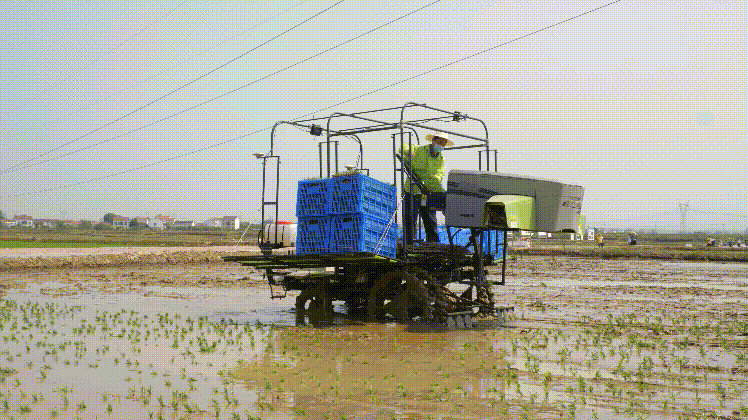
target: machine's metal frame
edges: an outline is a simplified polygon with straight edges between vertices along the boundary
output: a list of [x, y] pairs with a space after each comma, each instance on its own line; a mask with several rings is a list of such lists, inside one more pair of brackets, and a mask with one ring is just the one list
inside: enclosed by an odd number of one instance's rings
[[[362, 291], [368, 287], [380, 288], [377, 292], [386, 293], [387, 284], [380, 285], [369, 277], [385, 276], [384, 273], [400, 270], [422, 271], [426, 261], [433, 261], [433, 256], [449, 254], [451, 263], [439, 265], [447, 270], [439, 281], [442, 285], [453, 282], [470, 284], [470, 296], [457, 297], [465, 301], [460, 313], [472, 305], [472, 288], [489, 287], [485, 277], [483, 248], [479, 229], [474, 236], [474, 255], [470, 257], [472, 272], [455, 277], [455, 273], [466, 266], [464, 253], [458, 256], [457, 246], [452, 244], [453, 234], [449, 233], [449, 245], [437, 250], [431, 249], [422, 242], [417, 242], [412, 246], [401, 246], [395, 259], [360, 254], [294, 255], [273, 254], [272, 250], [278, 242], [277, 229], [274, 238], [263, 239], [267, 207], [275, 207], [274, 220], [278, 220], [278, 206], [280, 171], [280, 156], [275, 153], [277, 128], [282, 125], [291, 125], [316, 136], [326, 135], [318, 144], [319, 156], [319, 174], [321, 178], [334, 176], [339, 173], [338, 137], [349, 137], [359, 144], [359, 156], [355, 170], [369, 173], [364, 167], [363, 146], [359, 135], [374, 132], [392, 131], [393, 163], [393, 183], [401, 193], [407, 181], [412, 190], [415, 180], [409, 172], [411, 160], [410, 152], [403, 159], [397, 155], [407, 144], [408, 150], [420, 143], [417, 129], [448, 133], [452, 141], [468, 143], [445, 148], [447, 150], [478, 148], [478, 170], [482, 169], [484, 151], [486, 168], [490, 168], [490, 153], [494, 154], [494, 171], [497, 164], [497, 151], [489, 149], [488, 130], [484, 121], [456, 111], [449, 111], [414, 102], [407, 102], [402, 106], [351, 113], [336, 112], [326, 117], [312, 118], [293, 121], [280, 121], [273, 125], [270, 136], [270, 152], [259, 156], [263, 161], [261, 215], [262, 223], [258, 240], [263, 256], [227, 256], [226, 261], [235, 261], [264, 270], [271, 286], [282, 286], [284, 290], [302, 290], [302, 295], [297, 300], [297, 321], [301, 310], [301, 321], [304, 317], [304, 299], [318, 297], [314, 311], [327, 312], [331, 305], [328, 301], [341, 296], [332, 296], [335, 284], [345, 285], [344, 299], [360, 287]], [[283, 275], [277, 274], [278, 270], [318, 268], [333, 267], [333, 274], [311, 275], [290, 280]], [[444, 123], [458, 123], [471, 120], [482, 126], [481, 134], [468, 134], [456, 129], [444, 129]], [[268, 190], [268, 163], [275, 161], [275, 192]], [[333, 122], [343, 118], [361, 122], [353, 128], [334, 128]], [[494, 284], [504, 284], [506, 268], [506, 230], [504, 238], [501, 281]], [[415, 109], [431, 115], [419, 118], [407, 118]], [[404, 215], [395, 211], [394, 218], [404, 227]], [[482, 307], [480, 312], [491, 313], [495, 308]], [[396, 119], [388, 118], [386, 114], [395, 114]], [[303, 295], [311, 289], [311, 296]], [[313, 312], [311, 302], [309, 312]], [[430, 281], [438, 282], [429, 276]]]

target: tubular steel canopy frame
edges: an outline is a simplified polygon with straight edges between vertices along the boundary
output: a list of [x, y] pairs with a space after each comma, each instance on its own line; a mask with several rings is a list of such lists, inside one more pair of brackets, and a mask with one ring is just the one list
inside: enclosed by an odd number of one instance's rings
[[[270, 151], [263, 157], [263, 182], [261, 239], [265, 223], [265, 206], [275, 206], [275, 220], [278, 219], [278, 199], [280, 159], [275, 153], [275, 143], [276, 129], [281, 125], [291, 125], [318, 137], [325, 135], [325, 139], [318, 143], [319, 153], [319, 178], [330, 177], [339, 173], [338, 160], [338, 137], [349, 137], [359, 145], [359, 157], [356, 164], [356, 170], [367, 171], [364, 167], [363, 146], [359, 135], [373, 132], [392, 131], [393, 147], [393, 184], [402, 188], [407, 181], [412, 189], [413, 181], [402, 164], [398, 167], [398, 153], [407, 143], [409, 151], [414, 142], [421, 143], [416, 129], [450, 134], [452, 140], [467, 143], [444, 148], [448, 150], [479, 148], [478, 161], [478, 169], [483, 165], [483, 154], [485, 150], [485, 165], [490, 168], [488, 130], [486, 124], [481, 120], [457, 111], [450, 111], [414, 102], [408, 102], [401, 106], [350, 113], [335, 112], [328, 116], [288, 121], [279, 121], [273, 125], [270, 138]], [[269, 159], [276, 159], [276, 178], [274, 200], [266, 200], [266, 164]], [[445, 123], [458, 123], [463, 121], [471, 121], [479, 123], [483, 132], [479, 134], [444, 128]], [[334, 128], [332, 123], [344, 119], [355, 124], [346, 128]], [[408, 117], [415, 109], [433, 115], [417, 118]], [[260, 247], [268, 251], [273, 244], [260, 242]], [[409, 169], [411, 157], [409, 153], [403, 161]], [[403, 215], [396, 216], [402, 225]], [[276, 237], [273, 242], [277, 244], [277, 228]], [[398, 150], [397, 136], [400, 138]], [[438, 122], [443, 126], [435, 126]]]

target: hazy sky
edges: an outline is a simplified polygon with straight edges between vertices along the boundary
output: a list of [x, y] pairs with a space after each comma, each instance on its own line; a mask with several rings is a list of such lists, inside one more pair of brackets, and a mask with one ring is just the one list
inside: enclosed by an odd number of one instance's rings
[[[0, 57], [0, 171], [0, 207], [5, 213], [71, 219], [97, 219], [109, 211], [132, 217], [161, 214], [200, 221], [215, 216], [242, 214], [244, 220], [258, 220], [261, 166], [252, 154], [270, 149], [267, 130], [173, 160], [111, 177], [106, 176], [154, 163], [264, 129], [276, 121], [296, 118], [404, 80], [604, 5], [606, 1], [522, 2], [409, 1], [405, 2], [321, 1], [140, 1], [136, 2], [16, 1], [0, 1], [3, 51]], [[710, 215], [706, 212], [748, 215], [746, 84], [748, 2], [656, 2], [623, 1], [468, 59], [315, 114], [319, 116], [421, 102], [481, 118], [488, 124], [491, 147], [499, 150], [499, 172], [554, 179], [586, 188], [582, 211], [591, 226], [627, 225], [663, 229], [679, 227], [678, 202], [690, 203], [689, 227], [711, 229], [726, 224], [742, 231], [748, 226], [748, 217]], [[282, 156], [282, 214], [293, 219], [296, 181], [318, 174], [317, 139], [289, 127], [280, 131], [276, 152]], [[391, 180], [391, 140], [387, 135], [364, 136], [364, 163], [378, 179]], [[477, 169], [476, 151], [445, 152], [446, 168]], [[347, 44], [269, 77], [265, 77], [428, 4], [424, 9]], [[341, 144], [341, 164], [356, 162], [352, 146]], [[250, 83], [247, 87], [181, 114], [172, 115]], [[234, 59], [236, 60], [156, 102], [151, 102]]]

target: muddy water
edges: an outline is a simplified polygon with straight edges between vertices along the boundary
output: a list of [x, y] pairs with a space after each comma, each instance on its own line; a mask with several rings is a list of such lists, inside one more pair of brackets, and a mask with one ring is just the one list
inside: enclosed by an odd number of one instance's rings
[[4, 283], [13, 285], [0, 306], [0, 418], [219, 418], [223, 419], [350, 418], [460, 418], [748, 418], [748, 265], [599, 259], [524, 257], [509, 263], [507, 285], [494, 290], [499, 306], [515, 306], [514, 317], [504, 326], [485, 320], [469, 331], [448, 331], [439, 326], [423, 324], [365, 323], [340, 317], [336, 326], [320, 330], [293, 327], [293, 294], [283, 300], [271, 300], [259, 274], [228, 263], [156, 267], [28, 271], [2, 274]]

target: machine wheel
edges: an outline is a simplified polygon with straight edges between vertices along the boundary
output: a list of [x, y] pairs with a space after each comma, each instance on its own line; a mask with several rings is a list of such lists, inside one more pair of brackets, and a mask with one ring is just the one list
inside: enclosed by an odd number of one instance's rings
[[443, 286], [442, 286], [440, 281], [427, 270], [419, 269], [415, 273], [420, 283], [424, 284], [427, 289], [426, 293], [428, 294], [429, 300], [433, 302], [433, 309], [430, 318], [434, 319], [440, 322], [444, 322], [446, 319], [446, 313], [454, 311], [454, 303], [449, 297], [447, 293], [449, 291]]
[[346, 296], [344, 300], [348, 315], [354, 317], [361, 317], [365, 315], [367, 308], [367, 294], [359, 292], [352, 292]]
[[367, 302], [367, 316], [370, 321], [380, 320], [389, 314], [399, 321], [407, 321], [416, 316], [430, 316], [430, 306], [426, 287], [415, 275], [404, 270], [397, 270], [383, 273], [375, 282], [370, 292]]
[[307, 325], [307, 316], [309, 324], [315, 327], [320, 327], [331, 323], [332, 317], [332, 303], [328, 293], [326, 291], [324, 285], [320, 284], [303, 290], [296, 299], [296, 303], [295, 307], [296, 313], [296, 325]]

